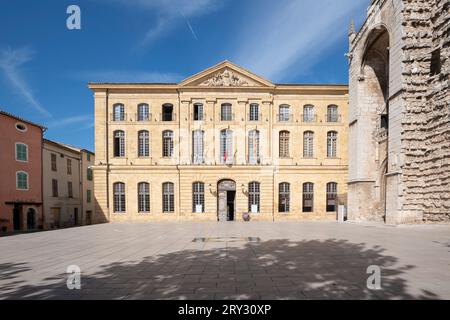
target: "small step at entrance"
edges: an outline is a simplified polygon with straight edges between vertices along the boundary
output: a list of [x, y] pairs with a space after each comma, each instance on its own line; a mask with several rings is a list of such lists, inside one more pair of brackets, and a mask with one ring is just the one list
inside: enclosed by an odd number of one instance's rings
[[258, 237], [213, 237], [209, 238], [194, 238], [192, 242], [259, 242], [262, 240]]

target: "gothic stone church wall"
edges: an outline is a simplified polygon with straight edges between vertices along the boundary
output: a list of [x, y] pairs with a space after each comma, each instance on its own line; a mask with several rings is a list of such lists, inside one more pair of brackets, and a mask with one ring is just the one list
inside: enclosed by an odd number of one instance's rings
[[[377, 0], [372, 2], [366, 21], [358, 33], [350, 30], [350, 53], [349, 168], [349, 219], [354, 220], [377, 220], [389, 223], [405, 223], [425, 221], [449, 221], [450, 201], [450, 159], [448, 77], [449, 69], [448, 54], [449, 34], [449, 1], [429, 1]], [[436, 74], [430, 74], [432, 54], [440, 50], [441, 71]], [[388, 126], [383, 128], [382, 116], [388, 117]]]

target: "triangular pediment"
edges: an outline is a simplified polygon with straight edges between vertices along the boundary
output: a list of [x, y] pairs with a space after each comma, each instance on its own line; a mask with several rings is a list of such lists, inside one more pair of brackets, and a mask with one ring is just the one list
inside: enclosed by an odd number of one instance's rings
[[217, 87], [270, 87], [275, 85], [272, 83], [228, 61], [224, 61], [182, 81], [179, 86]]

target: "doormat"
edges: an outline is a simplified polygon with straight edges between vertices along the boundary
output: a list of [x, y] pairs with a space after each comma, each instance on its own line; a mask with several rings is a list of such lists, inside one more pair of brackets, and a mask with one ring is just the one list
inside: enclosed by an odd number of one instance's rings
[[194, 238], [192, 242], [259, 242], [262, 240], [258, 237], [213, 237], [209, 238]]

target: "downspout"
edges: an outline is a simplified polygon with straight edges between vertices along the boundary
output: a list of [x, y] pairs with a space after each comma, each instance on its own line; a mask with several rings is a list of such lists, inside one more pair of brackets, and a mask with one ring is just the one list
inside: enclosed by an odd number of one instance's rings
[[181, 147], [180, 149], [181, 143], [181, 100], [180, 93], [179, 89], [177, 89], [178, 97], [178, 110], [179, 118], [178, 122], [179, 127], [178, 134], [178, 156], [176, 168], [177, 168], [178, 176], [178, 210], [177, 219], [179, 223], [181, 220], [181, 189], [180, 182], [181, 184], [181, 179], [180, 174], [181, 176], [180, 168], [179, 168], [181, 156]]
[[81, 149], [80, 152], [79, 157], [80, 155], [79, 164], [79, 182], [80, 180], [79, 186], [80, 202], [81, 208], [80, 221], [80, 225], [83, 225], [83, 221], [84, 205], [84, 188], [83, 169], [82, 163], [83, 161], [83, 152]]
[[111, 217], [110, 210], [110, 202], [109, 181], [109, 165], [110, 167], [109, 160], [109, 119], [108, 115], [109, 109], [109, 89], [106, 89], [106, 95], [105, 102], [106, 106], [105, 111], [106, 115], [106, 189], [107, 195], [106, 199], [107, 201], [108, 217], [108, 221], [109, 223]]
[[40, 148], [41, 158], [41, 204], [42, 224], [42, 230], [45, 230], [45, 221], [44, 202], [44, 195], [43, 197], [44, 189], [44, 180], [43, 169], [44, 171], [43, 164], [43, 146], [44, 148], [43, 141], [43, 136], [46, 129], [45, 128], [41, 128], [41, 144]]

